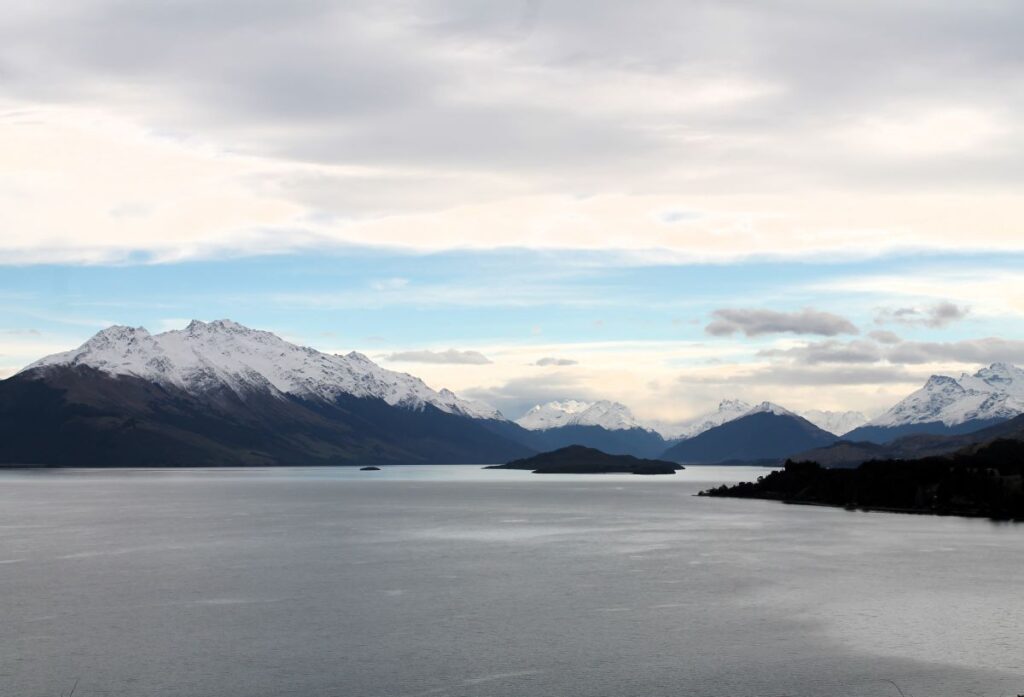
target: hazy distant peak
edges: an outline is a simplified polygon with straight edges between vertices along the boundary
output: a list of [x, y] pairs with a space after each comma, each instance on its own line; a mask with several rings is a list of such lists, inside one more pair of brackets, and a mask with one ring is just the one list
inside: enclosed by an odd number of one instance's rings
[[865, 424], [868, 419], [864, 414], [858, 411], [843, 411], [839, 412], [823, 410], [809, 410], [801, 413], [804, 418], [825, 431], [841, 436]]
[[521, 427], [531, 430], [544, 430], [566, 426], [598, 426], [611, 430], [625, 430], [643, 427], [628, 407], [620, 403], [604, 400], [592, 402], [571, 399], [536, 405], [516, 421]]
[[666, 439], [690, 438], [743, 415], [751, 409], [751, 404], [739, 399], [722, 399], [715, 411], [700, 415], [679, 423], [660, 424], [658, 430]]

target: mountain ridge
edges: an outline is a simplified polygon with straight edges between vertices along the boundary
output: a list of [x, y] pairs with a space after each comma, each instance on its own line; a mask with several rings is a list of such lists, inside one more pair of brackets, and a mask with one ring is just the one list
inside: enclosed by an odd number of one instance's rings
[[946, 375], [931, 375], [923, 386], [906, 397], [882, 414], [844, 435], [851, 440], [867, 440], [884, 443], [910, 433], [956, 434], [980, 429], [1024, 413], [1024, 370], [1006, 362], [996, 362], [971, 374], [964, 373], [958, 378]]
[[249, 328], [231, 320], [224, 319], [206, 323], [195, 319], [183, 329], [152, 335], [143, 327], [113, 326], [100, 331], [76, 349], [43, 357], [18, 373], [60, 366], [89, 366], [112, 375], [130, 375], [162, 384], [176, 386], [194, 394], [225, 386], [240, 395], [261, 391], [330, 401], [343, 394], [359, 397], [377, 397], [394, 406], [421, 410], [427, 403], [447, 412], [480, 419], [504, 419], [500, 412], [477, 402], [462, 399], [449, 390], [433, 390], [419, 378], [380, 367], [366, 356], [354, 351], [346, 355], [329, 354], [287, 342], [271, 332]]
[[194, 321], [184, 329], [153, 335], [143, 328], [116, 326], [103, 330], [76, 349], [42, 358], [0, 383], [0, 463], [61, 466], [197, 466], [328, 465], [502, 462], [537, 452], [527, 444], [529, 433], [489, 410], [482, 409], [446, 390], [434, 391], [416, 377], [383, 369], [361, 354], [331, 355], [291, 344], [270, 333], [246, 328], [227, 319], [209, 323]]
[[662, 454], [660, 458], [685, 464], [714, 464], [730, 462], [758, 462], [782, 459], [794, 453], [830, 444], [838, 439], [835, 435], [817, 427], [809, 421], [777, 405], [766, 402], [759, 405], [743, 416], [724, 423], [691, 438], [677, 442]]

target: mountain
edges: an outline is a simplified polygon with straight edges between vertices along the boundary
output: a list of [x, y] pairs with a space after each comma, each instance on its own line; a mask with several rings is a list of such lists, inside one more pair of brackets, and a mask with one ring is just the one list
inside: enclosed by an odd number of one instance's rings
[[535, 406], [514, 423], [532, 432], [532, 439], [520, 439], [531, 447], [541, 450], [555, 450], [573, 445], [585, 446], [616, 455], [632, 455], [638, 457], [654, 457], [665, 450], [666, 442], [657, 432], [642, 425], [625, 405], [608, 401], [587, 402], [575, 400], [565, 400]]
[[869, 420], [860, 411], [848, 411], [838, 412], [819, 410], [810, 410], [802, 413], [803, 417], [815, 425], [824, 430], [840, 436], [864, 424]]
[[1006, 421], [965, 434], [916, 434], [897, 438], [885, 444], [872, 443], [867, 441], [853, 442], [844, 439], [827, 446], [792, 455], [793, 460], [816, 462], [826, 467], [841, 468], [851, 468], [872, 460], [906, 460], [943, 455], [998, 439], [1024, 440], [1024, 414]]
[[511, 469], [530, 470], [536, 473], [561, 473], [584, 474], [624, 473], [653, 475], [654, 474], [674, 474], [677, 470], [686, 469], [679, 464], [658, 460], [642, 459], [626, 455], [613, 455], [595, 449], [577, 445], [573, 445], [550, 452], [543, 453], [527, 458], [515, 460], [503, 465], [493, 465], [487, 469]]
[[344, 356], [327, 354], [286, 342], [270, 332], [251, 329], [229, 320], [220, 320], [208, 323], [194, 320], [185, 329], [169, 331], [154, 336], [141, 327], [114, 326], [101, 331], [77, 349], [45, 357], [28, 366], [21, 372], [42, 371], [57, 366], [88, 366], [113, 376], [132, 376], [199, 395], [214, 389], [228, 389], [237, 394], [264, 392], [330, 402], [340, 395], [381, 399], [393, 406], [416, 409], [431, 405], [444, 412], [481, 419], [502, 419], [501, 413], [482, 404], [461, 399], [448, 390], [434, 391], [418, 378], [382, 368], [360, 353], [352, 352]]
[[844, 435], [847, 440], [886, 443], [902, 436], [919, 433], [939, 435], [951, 435], [967, 433], [999, 423], [1024, 412], [1024, 370], [1007, 363], [996, 363], [971, 375], [964, 373], [958, 378], [940, 375], [932, 375], [923, 387], [902, 400], [882, 415]]
[[332, 355], [292, 344], [268, 332], [251, 329], [226, 319], [208, 323], [193, 321], [187, 328], [154, 335], [142, 328], [115, 326], [101, 331], [77, 349], [43, 358], [0, 384], [0, 463], [82, 466], [324, 464], [501, 462], [535, 452], [523, 442], [529, 434], [503, 419], [494, 409], [459, 398], [448, 390], [435, 391], [414, 376], [387, 370], [360, 354]]
[[741, 400], [735, 399], [726, 399], [721, 401], [715, 411], [679, 423], [669, 424], [659, 424], [657, 429], [666, 440], [674, 440], [690, 438], [721, 424], [739, 417], [750, 411], [751, 405]]
[[515, 422], [527, 430], [546, 430], [568, 426], [595, 426], [610, 430], [627, 430], [643, 427], [626, 405], [620, 403], [608, 401], [587, 402], [574, 400], [551, 402], [535, 406]]
[[663, 459], [686, 464], [709, 464], [729, 462], [751, 462], [782, 459], [794, 453], [830, 444], [836, 440], [836, 436], [816, 426], [806, 419], [773, 403], [765, 402], [748, 411], [745, 415], [722, 424], [676, 444], [662, 454]]

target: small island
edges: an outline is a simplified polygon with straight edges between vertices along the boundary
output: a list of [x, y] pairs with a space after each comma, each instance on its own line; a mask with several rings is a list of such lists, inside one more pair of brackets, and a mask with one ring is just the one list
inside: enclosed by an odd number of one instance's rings
[[360, 468], [360, 471], [380, 471], [380, 468], [375, 466], [365, 466]]
[[770, 499], [790, 503], [835, 506], [853, 509], [991, 518], [1001, 520], [1024, 520], [1024, 441], [1004, 439], [969, 448], [947, 456], [938, 456], [909, 460], [876, 460], [865, 463], [855, 469], [825, 468], [815, 462], [786, 462], [784, 468], [750, 482], [722, 486], [700, 492], [701, 496]]
[[666, 461], [636, 458], [628, 455], [615, 455], [606, 453], [599, 450], [578, 445], [573, 445], [527, 458], [515, 460], [505, 464], [486, 467], [486, 469], [505, 469], [528, 470], [538, 474], [555, 473], [587, 474], [626, 473], [646, 475], [665, 474], [673, 474], [678, 470], [686, 469], [681, 465]]

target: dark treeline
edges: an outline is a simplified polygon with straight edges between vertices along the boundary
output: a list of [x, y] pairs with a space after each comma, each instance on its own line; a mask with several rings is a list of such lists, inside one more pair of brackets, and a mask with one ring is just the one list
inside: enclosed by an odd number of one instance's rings
[[868, 462], [855, 469], [827, 469], [814, 462], [786, 462], [784, 469], [758, 478], [757, 482], [720, 487], [701, 492], [701, 496], [715, 496], [772, 499], [796, 503], [808, 503], [859, 508], [879, 509], [1024, 520], [1024, 440], [997, 440], [990, 443], [948, 456], [923, 458], [915, 460], [884, 460]]

